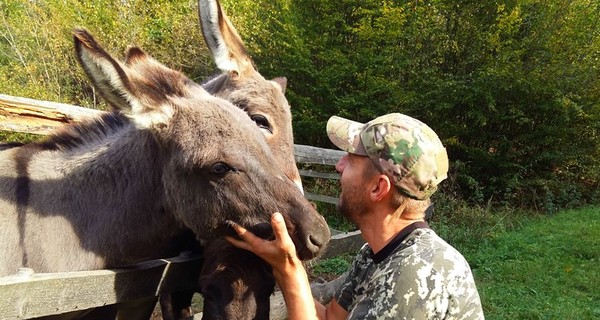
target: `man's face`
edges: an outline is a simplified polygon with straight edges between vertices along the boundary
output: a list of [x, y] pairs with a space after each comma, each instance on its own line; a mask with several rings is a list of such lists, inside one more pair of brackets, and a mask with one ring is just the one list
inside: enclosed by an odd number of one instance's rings
[[336, 169], [341, 175], [341, 192], [337, 206], [339, 212], [353, 222], [358, 224], [360, 216], [366, 212], [367, 202], [365, 201], [366, 193], [366, 173], [369, 168], [371, 161], [368, 157], [351, 154], [347, 154], [339, 160], [336, 165]]

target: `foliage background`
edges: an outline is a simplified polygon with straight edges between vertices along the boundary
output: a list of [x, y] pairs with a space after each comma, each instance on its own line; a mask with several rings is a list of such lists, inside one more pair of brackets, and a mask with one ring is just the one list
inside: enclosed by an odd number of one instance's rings
[[[323, 131], [328, 117], [335, 114], [362, 121], [390, 112], [402, 112], [425, 121], [441, 136], [452, 160], [450, 178], [443, 185], [445, 195], [482, 205], [516, 206], [545, 212], [599, 202], [598, 185], [600, 174], [598, 131], [600, 124], [600, 2], [590, 0], [424, 0], [420, 1], [364, 0], [223, 0], [223, 4], [264, 76], [271, 78], [282, 75], [289, 78], [287, 96], [293, 107], [296, 143], [332, 148]], [[148, 2], [139, 0], [50, 0], [44, 1], [4, 0], [0, 5], [0, 92], [5, 94], [103, 108], [74, 59], [71, 36], [74, 27], [84, 27], [91, 31], [108, 50], [117, 56], [129, 45], [139, 45], [168, 66], [181, 70], [199, 83], [215, 72], [215, 67], [205, 48], [198, 24], [196, 2], [189, 0], [161, 0]]]

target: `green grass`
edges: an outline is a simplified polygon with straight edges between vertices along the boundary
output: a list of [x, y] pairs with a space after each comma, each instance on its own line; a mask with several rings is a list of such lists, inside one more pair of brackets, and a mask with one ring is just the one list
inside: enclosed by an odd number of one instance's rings
[[322, 280], [329, 281], [333, 280], [341, 275], [350, 268], [351, 263], [356, 255], [356, 252], [350, 252], [345, 254], [331, 258], [317, 261], [315, 264], [308, 264], [307, 269], [308, 274], [311, 281], [318, 281]]
[[481, 242], [478, 250], [466, 254], [467, 259], [471, 262], [482, 300], [487, 319], [600, 319], [600, 209], [596, 208], [563, 211], [553, 216], [539, 218], [531, 221], [518, 230], [495, 235]]

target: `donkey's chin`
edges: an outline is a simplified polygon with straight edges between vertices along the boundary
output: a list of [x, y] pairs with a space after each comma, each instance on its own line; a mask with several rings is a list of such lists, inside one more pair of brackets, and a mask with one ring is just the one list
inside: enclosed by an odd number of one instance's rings
[[322, 250], [319, 246], [316, 246], [311, 243], [307, 246], [303, 244], [301, 244], [296, 241], [294, 241], [294, 242], [296, 249], [298, 258], [303, 261], [308, 260], [310, 260], [318, 257]]
[[[301, 260], [310, 260], [319, 256], [325, 244], [320, 242], [310, 235], [306, 236], [306, 241], [300, 241], [295, 232], [291, 231], [290, 236], [295, 246], [298, 258]], [[242, 226], [258, 237], [267, 240], [273, 240], [275, 239], [272, 227], [268, 222], [263, 222], [248, 226]], [[225, 222], [224, 226], [226, 226], [226, 233], [231, 236], [239, 238], [232, 226], [235, 222], [229, 220]]]
[[275, 240], [274, 235], [272, 227], [269, 223], [265, 222], [261, 223], [259, 223], [252, 226], [248, 227], [248, 231], [249, 230], [259, 237], [268, 240]]
[[318, 255], [317, 253], [312, 251], [305, 248], [300, 248], [298, 249], [297, 250], [297, 255], [300, 260], [304, 261], [313, 259], [317, 257]]
[[[262, 222], [249, 226], [241, 225], [256, 236], [266, 240], [274, 240], [274, 236], [272, 228], [270, 224], [266, 222]], [[233, 228], [232, 225], [237, 223], [230, 220], [226, 220], [224, 226], [226, 230], [224, 234], [238, 238], [239, 237]]]

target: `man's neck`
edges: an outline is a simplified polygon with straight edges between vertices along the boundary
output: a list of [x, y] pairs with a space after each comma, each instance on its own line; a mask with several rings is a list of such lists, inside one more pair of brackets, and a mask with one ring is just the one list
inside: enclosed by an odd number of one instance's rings
[[365, 240], [370, 246], [374, 253], [378, 252], [382, 249], [402, 230], [413, 223], [419, 221], [424, 221], [422, 218], [418, 219], [408, 219], [394, 214], [374, 213], [375, 216], [371, 216], [370, 219], [363, 221], [359, 225], [362, 235]]

